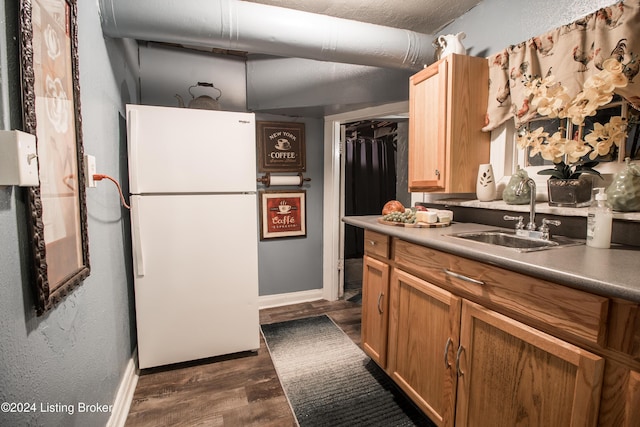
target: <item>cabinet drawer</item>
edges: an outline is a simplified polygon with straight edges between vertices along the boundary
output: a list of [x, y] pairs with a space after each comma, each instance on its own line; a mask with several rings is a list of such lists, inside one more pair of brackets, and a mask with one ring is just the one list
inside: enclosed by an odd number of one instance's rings
[[364, 239], [364, 250], [365, 254], [376, 257], [387, 259], [389, 258], [389, 236], [369, 230], [365, 230]]
[[568, 333], [597, 344], [604, 346], [609, 299], [504, 269], [403, 241], [394, 238], [394, 259], [397, 266], [457, 294], [521, 320], [528, 322], [545, 331]]

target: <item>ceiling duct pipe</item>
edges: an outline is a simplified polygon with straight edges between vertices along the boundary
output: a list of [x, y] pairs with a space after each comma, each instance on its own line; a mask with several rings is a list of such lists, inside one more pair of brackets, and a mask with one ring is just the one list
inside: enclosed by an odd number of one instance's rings
[[242, 51], [288, 57], [297, 57], [325, 61], [405, 69], [420, 69], [433, 61], [433, 36], [410, 31], [283, 8], [236, 0], [99, 0], [102, 27], [104, 35], [116, 38], [125, 38]]

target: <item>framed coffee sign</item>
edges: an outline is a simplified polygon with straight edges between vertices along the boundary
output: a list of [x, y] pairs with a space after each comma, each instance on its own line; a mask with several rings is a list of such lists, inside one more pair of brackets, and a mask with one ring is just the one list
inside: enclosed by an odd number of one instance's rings
[[269, 122], [257, 121], [258, 167], [259, 172], [304, 172], [306, 167], [305, 160], [305, 127], [304, 123], [281, 122]]
[[285, 237], [306, 236], [306, 193], [303, 189], [299, 191], [264, 191], [260, 192], [261, 205], [261, 240], [273, 238]]

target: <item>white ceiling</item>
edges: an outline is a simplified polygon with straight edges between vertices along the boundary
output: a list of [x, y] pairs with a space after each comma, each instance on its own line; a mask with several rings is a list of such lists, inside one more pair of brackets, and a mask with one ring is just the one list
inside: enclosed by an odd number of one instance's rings
[[438, 0], [246, 0], [246, 1], [326, 15], [397, 28], [406, 29], [426, 34], [436, 34], [442, 28], [478, 4], [482, 0], [450, 0], [446, 1]]

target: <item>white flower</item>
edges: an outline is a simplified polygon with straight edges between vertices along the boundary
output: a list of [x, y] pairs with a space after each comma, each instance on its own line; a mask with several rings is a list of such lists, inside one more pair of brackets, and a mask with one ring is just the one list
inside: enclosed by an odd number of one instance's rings
[[561, 132], [557, 132], [548, 138], [547, 143], [542, 145], [540, 148], [541, 156], [546, 160], [552, 161], [555, 163], [561, 161], [563, 156], [566, 152], [566, 139], [562, 137]]
[[517, 140], [518, 146], [523, 149], [527, 147], [537, 147], [548, 137], [548, 133], [544, 132], [543, 126], [533, 131], [529, 132], [525, 132], [518, 135]]
[[590, 160], [594, 160], [599, 156], [603, 156], [609, 153], [609, 152], [614, 145], [618, 147], [623, 143], [626, 138], [626, 130], [627, 124], [625, 119], [619, 116], [615, 116], [607, 123], [603, 125], [599, 123], [594, 123], [594, 128], [589, 135], [586, 135], [584, 139], [593, 149], [589, 155]]
[[558, 163], [563, 161], [565, 156], [568, 163], [576, 163], [588, 154], [591, 160], [609, 153], [613, 146], [620, 146], [626, 140], [627, 122], [623, 117], [613, 117], [605, 124], [595, 123], [592, 132], [582, 140], [582, 130], [586, 117], [593, 116], [597, 113], [598, 108], [612, 102], [615, 88], [627, 86], [628, 82], [624, 73], [625, 65], [613, 57], [604, 60], [602, 70], [585, 81], [582, 91], [571, 100], [566, 89], [560, 82], [555, 82], [554, 75], [549, 75], [543, 79], [537, 78], [525, 83], [525, 94], [531, 98], [530, 104], [539, 115], [554, 118], [569, 119], [573, 125], [578, 126], [577, 135], [572, 140], [562, 136], [561, 132], [557, 132], [550, 136], [542, 127], [535, 130], [521, 132], [518, 136], [518, 146], [523, 149], [530, 148], [529, 155], [533, 157], [539, 153], [544, 159]]

